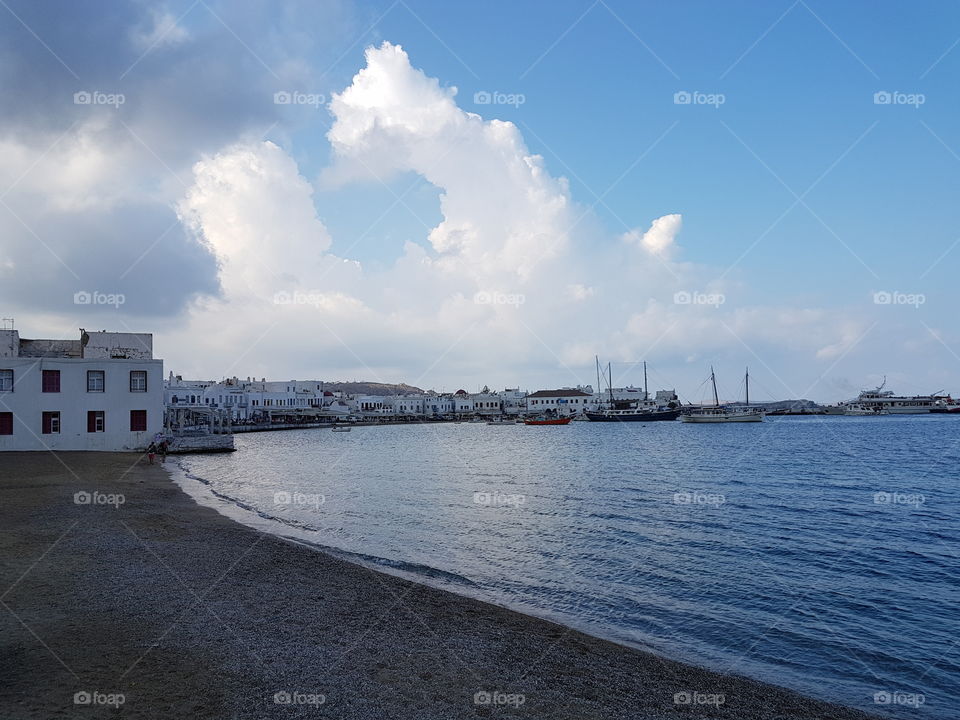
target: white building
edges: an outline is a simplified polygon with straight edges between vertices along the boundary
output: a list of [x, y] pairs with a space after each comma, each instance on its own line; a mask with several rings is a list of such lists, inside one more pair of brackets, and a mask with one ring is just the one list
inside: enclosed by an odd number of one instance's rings
[[145, 448], [163, 428], [163, 360], [153, 358], [151, 333], [80, 332], [80, 340], [39, 340], [21, 339], [18, 331], [3, 329], [0, 333], [0, 450], [62, 450], [132, 451]]
[[563, 388], [556, 390], [541, 390], [527, 395], [527, 412], [532, 413], [541, 413], [552, 412], [562, 416], [572, 416], [581, 414], [588, 409], [592, 410], [596, 405], [596, 397], [580, 389], [568, 388]]

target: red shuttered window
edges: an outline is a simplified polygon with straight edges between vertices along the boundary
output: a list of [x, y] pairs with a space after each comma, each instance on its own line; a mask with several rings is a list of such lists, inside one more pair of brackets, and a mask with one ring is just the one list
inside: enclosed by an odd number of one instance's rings
[[13, 412], [0, 412], [0, 435], [13, 435]]
[[105, 415], [104, 411], [88, 411], [87, 416], [87, 432], [90, 433], [105, 432]]
[[42, 434], [60, 434], [60, 411], [42, 412]]
[[145, 432], [147, 429], [147, 410], [130, 410], [130, 431]]
[[42, 392], [47, 393], [60, 393], [60, 370], [42, 370]]

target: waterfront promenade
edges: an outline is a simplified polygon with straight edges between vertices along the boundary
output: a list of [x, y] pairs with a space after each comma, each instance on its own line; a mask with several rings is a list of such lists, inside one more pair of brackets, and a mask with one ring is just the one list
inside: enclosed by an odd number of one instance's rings
[[[120, 716], [134, 718], [242, 718], [295, 717], [459, 719], [476, 717], [583, 718], [689, 718], [851, 720], [870, 717], [744, 678], [723, 676], [590, 637], [544, 621], [357, 566], [233, 522], [184, 495], [161, 466], [146, 466], [131, 454], [11, 453], [0, 455], [0, 718], [100, 717], [113, 713], [106, 708], [78, 707], [74, 699], [123, 697]], [[693, 707], [684, 699], [710, 697], [723, 703]]]

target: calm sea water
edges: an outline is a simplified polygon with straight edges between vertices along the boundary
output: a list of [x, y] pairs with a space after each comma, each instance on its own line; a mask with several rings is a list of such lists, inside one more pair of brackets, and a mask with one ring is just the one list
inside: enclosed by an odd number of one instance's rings
[[960, 418], [939, 416], [768, 418], [766, 423], [723, 425], [573, 423], [565, 428], [458, 424], [356, 428], [350, 433], [310, 430], [237, 435], [235, 454], [188, 457], [184, 462], [193, 491], [250, 523], [347, 553], [354, 559], [411, 574], [448, 589], [554, 619], [589, 632], [708, 667], [766, 680], [810, 695], [896, 717], [960, 717]]

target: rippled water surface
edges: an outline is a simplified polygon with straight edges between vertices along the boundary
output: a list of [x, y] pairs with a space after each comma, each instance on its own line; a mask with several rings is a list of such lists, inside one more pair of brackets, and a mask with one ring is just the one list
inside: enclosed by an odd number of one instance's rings
[[[906, 416], [902, 417], [768, 418], [765, 423], [721, 425], [573, 423], [565, 428], [460, 424], [365, 427], [346, 433], [312, 430], [236, 435], [236, 454], [186, 457], [183, 468], [208, 486], [192, 485], [251, 522], [418, 576], [452, 590], [544, 616], [606, 637], [716, 669], [752, 676], [812, 695], [896, 717], [960, 717], [960, 417]], [[875, 704], [874, 693], [923, 693], [923, 705]]]

